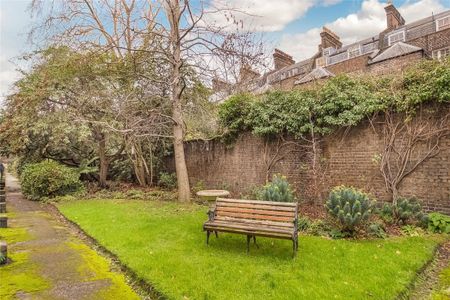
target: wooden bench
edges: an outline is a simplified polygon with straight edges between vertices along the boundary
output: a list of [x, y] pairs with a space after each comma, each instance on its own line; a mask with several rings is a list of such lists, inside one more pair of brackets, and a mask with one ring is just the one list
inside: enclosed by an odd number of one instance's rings
[[247, 254], [249, 251], [250, 241], [252, 238], [256, 246], [256, 236], [260, 236], [274, 238], [293, 240], [293, 255], [295, 256], [298, 249], [298, 203], [246, 200], [217, 198], [214, 209], [208, 212], [208, 221], [204, 222], [203, 229], [207, 233], [206, 241], [208, 245], [209, 237], [213, 231], [218, 238], [218, 232], [234, 233], [247, 235]]

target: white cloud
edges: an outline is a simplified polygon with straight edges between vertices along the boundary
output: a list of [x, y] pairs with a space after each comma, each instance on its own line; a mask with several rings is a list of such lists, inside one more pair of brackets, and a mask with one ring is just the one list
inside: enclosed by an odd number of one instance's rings
[[[368, 38], [377, 34], [386, 28], [386, 20], [384, 6], [387, 4], [378, 0], [365, 0], [361, 5], [360, 10], [356, 13], [350, 14], [344, 17], [339, 18], [334, 21], [324, 25], [340, 36], [341, 40], [344, 44], [352, 43], [365, 38]], [[280, 40], [279, 48], [293, 56], [298, 60], [304, 59], [310, 57], [316, 53], [320, 42], [320, 35], [321, 27], [314, 28], [302, 33], [294, 34], [283, 34]], [[414, 2], [408, 1], [398, 8], [406, 22], [411, 22], [416, 20], [444, 10], [445, 8], [439, 0], [421, 0]]]
[[12, 85], [21, 75], [16, 71], [17, 65], [13, 62], [16, 57], [31, 50], [26, 41], [26, 33], [28, 30], [31, 22], [29, 14], [27, 10], [30, 0], [23, 1], [7, 0], [0, 0], [0, 108], [2, 99], [9, 93]]
[[234, 19], [242, 23], [245, 28], [257, 31], [270, 32], [282, 30], [286, 25], [295, 20], [300, 18], [311, 8], [316, 5], [323, 5], [327, 6], [335, 4], [343, 0], [276, 0], [278, 1], [270, 0], [212, 0], [212, 6], [218, 8], [225, 8], [233, 10], [223, 15], [215, 14], [211, 17], [219, 24], [230, 24], [230, 21]]

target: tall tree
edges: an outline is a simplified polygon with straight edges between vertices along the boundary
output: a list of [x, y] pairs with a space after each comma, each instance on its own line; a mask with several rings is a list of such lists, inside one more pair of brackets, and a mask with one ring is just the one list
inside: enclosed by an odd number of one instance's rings
[[[35, 11], [50, 13], [40, 27], [35, 27], [35, 32], [50, 33], [53, 42], [65, 44], [74, 49], [93, 49], [97, 51], [114, 50], [116, 60], [123, 60], [130, 56], [134, 59], [136, 53], [147, 53], [147, 59], [162, 67], [163, 72], [147, 78], [160, 85], [168, 97], [171, 108], [172, 134], [178, 185], [178, 196], [180, 201], [190, 201], [190, 190], [183, 143], [186, 132], [183, 110], [185, 104], [190, 101], [186, 97], [186, 90], [193, 86], [192, 78], [201, 75], [202, 79], [211, 79], [220, 67], [219, 58], [225, 55], [238, 57], [241, 64], [250, 64], [254, 66], [263, 53], [259, 47], [252, 47], [254, 41], [251, 34], [243, 34], [214, 22], [214, 15], [233, 11], [229, 9], [204, 8], [203, 3], [186, 0], [162, 0], [158, 1], [112, 0], [82, 0], [52, 1], [51, 5], [34, 0]], [[240, 24], [235, 19], [229, 25]], [[233, 40], [248, 41], [238, 43]], [[234, 19], [230, 13], [230, 19]]]

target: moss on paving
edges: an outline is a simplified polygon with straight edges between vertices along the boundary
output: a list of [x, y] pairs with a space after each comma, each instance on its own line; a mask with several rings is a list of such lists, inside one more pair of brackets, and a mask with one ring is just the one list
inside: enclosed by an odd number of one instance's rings
[[68, 242], [69, 247], [77, 251], [77, 252], [83, 258], [78, 267], [78, 271], [83, 279], [86, 281], [93, 281], [105, 279], [110, 280], [111, 284], [107, 287], [102, 289], [92, 296], [93, 299], [139, 299], [135, 292], [127, 285], [125, 284], [126, 278], [121, 274], [115, 272], [111, 272], [110, 267], [110, 262], [93, 250], [84, 244], [72, 242]]
[[31, 237], [25, 228], [13, 228], [9, 227], [7, 228], [0, 228], [0, 240], [4, 240], [7, 241], [8, 245], [11, 245], [20, 242], [26, 241], [31, 239]]
[[149, 283], [160, 293], [171, 299], [393, 299], [409, 287], [416, 274], [432, 257], [438, 244], [444, 240], [442, 236], [399, 237], [382, 240], [331, 240], [319, 237], [301, 236], [297, 259], [292, 259], [292, 245], [290, 241], [258, 238], [259, 249], [252, 245], [250, 254], [246, 255], [245, 236], [219, 233], [219, 239], [211, 238], [209, 247], [205, 243], [205, 235], [201, 227], [206, 218], [206, 207], [166, 202], [130, 200], [88, 200], [63, 203], [59, 205], [61, 211], [107, 249], [118, 256], [120, 261]]
[[[26, 228], [16, 227], [10, 227], [6, 228], [0, 228], [0, 240], [5, 240], [8, 245], [8, 253], [9, 263], [0, 267], [0, 300], [16, 299], [26, 295], [33, 297], [48, 299], [53, 296], [50, 291], [56, 284], [46, 274], [45, 268], [41, 264], [41, 262], [31, 255], [30, 249], [19, 243], [29, 241], [36, 238], [30, 235]], [[40, 255], [54, 255], [51, 253], [72, 251], [76, 252], [80, 259], [75, 261], [70, 259], [66, 262], [66, 269], [76, 268], [79, 272], [80, 280], [85, 282], [100, 280], [106, 281], [105, 287], [101, 288], [88, 298], [90, 299], [140, 299], [126, 283], [125, 277], [121, 273], [111, 272], [109, 261], [101, 256], [96, 252], [74, 238], [69, 242], [33, 249], [31, 250]], [[41, 217], [50, 218], [46, 212], [30, 212], [33, 217], [37, 216]], [[64, 226], [54, 225], [53, 228], [58, 229], [64, 229]]]
[[8, 255], [10, 262], [6, 265], [0, 267], [0, 299], [4, 300], [11, 299], [16, 299], [16, 294], [21, 292], [24, 293], [31, 293], [36, 292], [50, 288], [50, 283], [40, 275], [39, 267], [30, 260], [28, 252], [15, 252], [10, 250], [12, 245], [19, 242], [23, 242], [31, 239], [31, 237], [28, 233], [25, 228], [2, 228], [0, 231], [0, 239], [8, 241]]

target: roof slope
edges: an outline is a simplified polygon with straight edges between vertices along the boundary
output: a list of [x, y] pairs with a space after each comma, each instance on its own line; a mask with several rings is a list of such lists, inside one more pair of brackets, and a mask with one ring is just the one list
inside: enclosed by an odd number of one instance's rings
[[316, 79], [318, 79], [330, 77], [335, 76], [333, 73], [322, 67], [321, 67], [314, 69], [309, 73], [303, 77], [297, 80], [294, 84], [300, 84], [312, 81]]
[[402, 42], [398, 42], [388, 48], [379, 54], [370, 61], [369, 64], [380, 62], [389, 59], [405, 55], [419, 51], [422, 51], [423, 49], [419, 47], [415, 46]]

